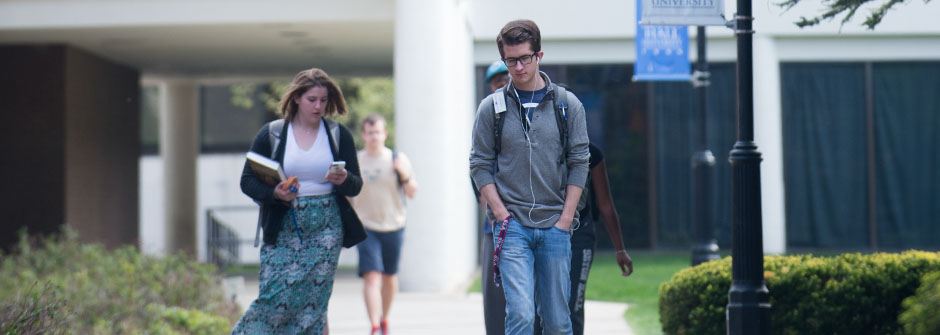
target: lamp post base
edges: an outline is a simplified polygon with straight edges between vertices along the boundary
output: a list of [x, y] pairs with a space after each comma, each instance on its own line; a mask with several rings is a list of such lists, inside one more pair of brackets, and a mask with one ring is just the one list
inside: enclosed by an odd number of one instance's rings
[[715, 240], [709, 240], [711, 241], [697, 243], [693, 246], [692, 253], [692, 266], [694, 266], [706, 262], [714, 260], [718, 260], [720, 258], [718, 254], [719, 248]]
[[770, 334], [770, 314], [769, 291], [762, 281], [748, 281], [742, 280], [733, 283], [729, 292], [729, 303], [727, 306], [726, 314], [727, 334], [732, 335]]

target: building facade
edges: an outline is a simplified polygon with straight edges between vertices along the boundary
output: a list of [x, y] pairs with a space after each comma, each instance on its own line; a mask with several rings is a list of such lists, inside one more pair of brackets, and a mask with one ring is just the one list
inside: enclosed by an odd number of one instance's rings
[[[591, 139], [606, 150], [614, 197], [623, 222], [628, 248], [686, 248], [691, 242], [691, 215], [692, 91], [687, 83], [632, 83], [636, 27], [634, 3], [608, 0], [569, 1], [421, 0], [356, 0], [340, 2], [279, 0], [265, 2], [208, 0], [192, 2], [161, 0], [107, 1], [42, 0], [30, 1], [0, 0], [0, 41], [5, 49], [41, 45], [75, 49], [140, 74], [136, 89], [142, 102], [150, 97], [157, 115], [140, 114], [140, 107], [124, 106], [121, 111], [139, 115], [121, 122], [157, 121], [157, 131], [143, 126], [136, 134], [113, 134], [126, 141], [139, 141], [141, 132], [158, 138], [158, 154], [140, 157], [137, 193], [105, 183], [101, 192], [116, 192], [124, 199], [139, 198], [138, 216], [139, 246], [151, 253], [184, 250], [206, 260], [207, 214], [211, 209], [252, 206], [237, 188], [244, 153], [233, 140], [229, 149], [203, 152], [207, 132], [235, 129], [216, 125], [208, 113], [213, 87], [290, 78], [297, 71], [317, 65], [336, 77], [393, 76], [395, 85], [396, 148], [409, 154], [422, 181], [422, 196], [409, 203], [409, 219], [402, 265], [403, 290], [446, 290], [466, 280], [475, 267], [478, 223], [466, 176], [473, 113], [482, 94], [482, 67], [499, 58], [494, 37], [505, 22], [522, 17], [538, 21], [543, 33], [544, 68], [555, 81], [567, 84], [585, 102]], [[818, 4], [802, 4], [786, 12], [771, 3], [754, 3], [755, 139], [762, 154], [762, 207], [765, 253], [783, 253], [789, 248], [879, 249], [936, 247], [940, 170], [939, 103], [934, 96], [940, 85], [940, 5], [911, 2], [894, 9], [873, 32], [853, 21], [800, 29], [792, 22], [819, 12]], [[727, 155], [734, 140], [734, 37], [727, 27], [707, 28], [712, 76], [708, 107], [709, 147], [716, 157], [712, 202], [719, 245], [730, 248], [730, 203]], [[89, 194], [62, 190], [64, 201], [51, 208], [65, 214]], [[47, 173], [58, 177], [77, 164], [67, 152], [51, 151], [61, 168]], [[220, 214], [228, 221], [253, 228], [253, 212]], [[37, 114], [36, 105], [6, 105], [5, 116]], [[98, 102], [127, 99], [120, 89], [102, 89]], [[244, 129], [257, 129], [265, 117], [236, 118]], [[21, 88], [6, 75], [4, 97], [16, 96]], [[46, 226], [69, 220], [62, 214], [41, 219]], [[15, 205], [18, 193], [9, 189], [3, 196]], [[55, 185], [67, 185], [71, 177], [49, 179]], [[93, 193], [98, 202], [115, 203], [115, 199]], [[732, 18], [735, 4], [728, 2], [725, 14]], [[0, 57], [6, 63], [14, 57], [5, 51]], [[116, 222], [88, 216], [84, 221]], [[134, 238], [122, 237], [123, 243], [136, 243]], [[90, 152], [79, 145], [74, 153]]]

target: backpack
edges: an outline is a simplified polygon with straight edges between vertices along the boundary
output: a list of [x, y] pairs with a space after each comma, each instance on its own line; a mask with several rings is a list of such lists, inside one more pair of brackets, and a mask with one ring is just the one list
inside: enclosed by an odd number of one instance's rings
[[[566, 113], [567, 107], [567, 90], [562, 86], [555, 84], [553, 90], [548, 93], [553, 93], [552, 99], [554, 106], [556, 124], [558, 128], [562, 149], [558, 160], [558, 164], [564, 164], [566, 155], [569, 150], [567, 117]], [[503, 125], [505, 120], [503, 114], [507, 109], [510, 101], [508, 96], [505, 92], [508, 85], [496, 91], [493, 100], [495, 119], [494, 135], [495, 139], [495, 155], [497, 158], [501, 150], [501, 137]], [[496, 168], [498, 171], [498, 164]]]
[[[271, 121], [269, 125], [269, 141], [271, 144], [271, 159], [275, 159], [276, 149], [278, 146], [281, 139], [280, 137], [285, 123], [284, 119], [276, 119], [278, 120]], [[339, 152], [339, 124], [335, 121], [327, 119], [323, 119], [326, 121], [331, 136], [333, 139], [332, 144], [334, 152]]]

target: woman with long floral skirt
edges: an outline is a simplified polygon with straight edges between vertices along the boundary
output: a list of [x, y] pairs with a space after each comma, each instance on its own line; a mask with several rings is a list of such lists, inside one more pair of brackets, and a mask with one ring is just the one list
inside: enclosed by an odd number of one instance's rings
[[[267, 184], [252, 171], [247, 160], [241, 178], [242, 191], [262, 206], [261, 221], [264, 229], [259, 278], [259, 295], [235, 326], [231, 334], [325, 334], [327, 309], [344, 235], [341, 210], [350, 210], [346, 197], [358, 195], [362, 185], [355, 147], [350, 130], [326, 117], [346, 114], [347, 108], [341, 91], [324, 71], [314, 68], [299, 72], [280, 102], [279, 111], [283, 118], [264, 125], [255, 137], [251, 151], [279, 162], [287, 175], [297, 177], [300, 187], [291, 187], [283, 181], [276, 185]], [[334, 161], [345, 161], [345, 168], [330, 168]]]

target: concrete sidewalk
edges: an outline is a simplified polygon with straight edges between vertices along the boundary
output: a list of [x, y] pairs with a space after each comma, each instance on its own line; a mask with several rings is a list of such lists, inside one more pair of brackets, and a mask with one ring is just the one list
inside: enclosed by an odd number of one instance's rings
[[[482, 296], [478, 293], [443, 292], [439, 293], [399, 292], [394, 302], [389, 322], [390, 330], [395, 334], [405, 335], [446, 334], [465, 335], [485, 335], [482, 306]], [[364, 335], [369, 333], [369, 324], [362, 296], [362, 282], [352, 270], [340, 270], [337, 274], [329, 307], [328, 317], [331, 335]], [[633, 334], [623, 317], [627, 304], [592, 301], [587, 301], [585, 305], [586, 315], [586, 325], [585, 334], [596, 335], [615, 335]], [[258, 295], [258, 283], [256, 278], [248, 277], [236, 277], [228, 279], [229, 285], [236, 292], [236, 300], [244, 310]]]

